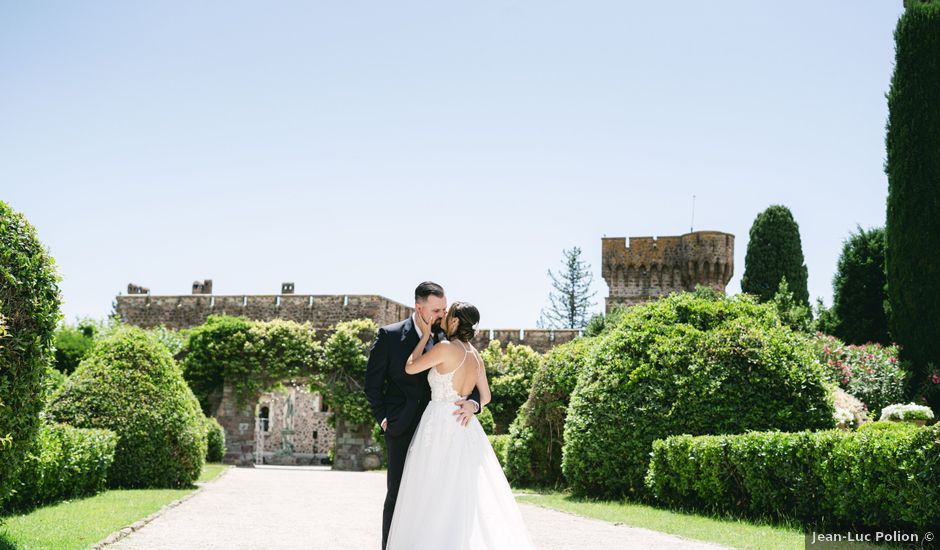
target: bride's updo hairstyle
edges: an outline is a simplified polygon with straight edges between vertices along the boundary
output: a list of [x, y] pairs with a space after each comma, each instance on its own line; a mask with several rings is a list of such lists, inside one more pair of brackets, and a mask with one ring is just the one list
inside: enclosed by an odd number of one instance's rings
[[458, 325], [453, 335], [448, 335], [448, 338], [455, 338], [467, 343], [475, 337], [476, 330], [475, 325], [479, 322], [480, 316], [478, 309], [470, 303], [457, 301], [453, 303], [448, 312], [448, 319], [453, 318], [458, 319]]

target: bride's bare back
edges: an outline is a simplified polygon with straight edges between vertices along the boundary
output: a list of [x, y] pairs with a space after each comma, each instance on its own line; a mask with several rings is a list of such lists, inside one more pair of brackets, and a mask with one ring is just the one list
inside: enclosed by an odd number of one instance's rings
[[[433, 368], [441, 375], [455, 374], [451, 381], [453, 390], [462, 398], [466, 398], [481, 381], [480, 373], [483, 369], [483, 363], [476, 349], [470, 344], [455, 339], [449, 343], [462, 351], [449, 352], [443, 362]], [[462, 368], [466, 364], [472, 368]]]

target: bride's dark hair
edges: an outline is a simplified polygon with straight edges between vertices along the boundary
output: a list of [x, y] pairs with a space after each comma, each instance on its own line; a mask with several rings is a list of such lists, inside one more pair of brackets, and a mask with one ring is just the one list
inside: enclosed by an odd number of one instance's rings
[[476, 330], [474, 326], [479, 322], [480, 316], [478, 309], [470, 303], [457, 301], [453, 303], [448, 312], [448, 318], [454, 318], [458, 319], [458, 325], [453, 334], [448, 336], [450, 338], [455, 338], [467, 343], [475, 337]]

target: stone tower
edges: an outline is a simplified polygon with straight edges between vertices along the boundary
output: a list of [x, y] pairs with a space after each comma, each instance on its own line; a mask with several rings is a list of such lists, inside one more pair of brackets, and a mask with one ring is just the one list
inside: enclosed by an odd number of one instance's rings
[[734, 235], [716, 231], [697, 231], [678, 236], [642, 237], [630, 237], [628, 246], [626, 238], [602, 238], [602, 275], [610, 290], [606, 302], [606, 311], [617, 305], [631, 305], [658, 298], [677, 291], [692, 291], [698, 283], [723, 293], [733, 274]]

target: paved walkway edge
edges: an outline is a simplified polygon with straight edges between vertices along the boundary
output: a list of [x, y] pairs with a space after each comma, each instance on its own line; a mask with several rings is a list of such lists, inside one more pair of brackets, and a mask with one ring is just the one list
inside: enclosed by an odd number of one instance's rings
[[107, 546], [117, 542], [143, 527], [155, 519], [161, 516], [169, 510], [177, 506], [198, 494], [202, 491], [207, 483], [213, 483], [229, 472], [234, 466], [224, 469], [221, 473], [210, 481], [201, 483], [197, 488], [189, 494], [179, 499], [173, 501], [162, 507], [157, 511], [134, 523], [119, 530], [113, 532], [104, 539], [90, 547], [93, 550], [100, 550]]

